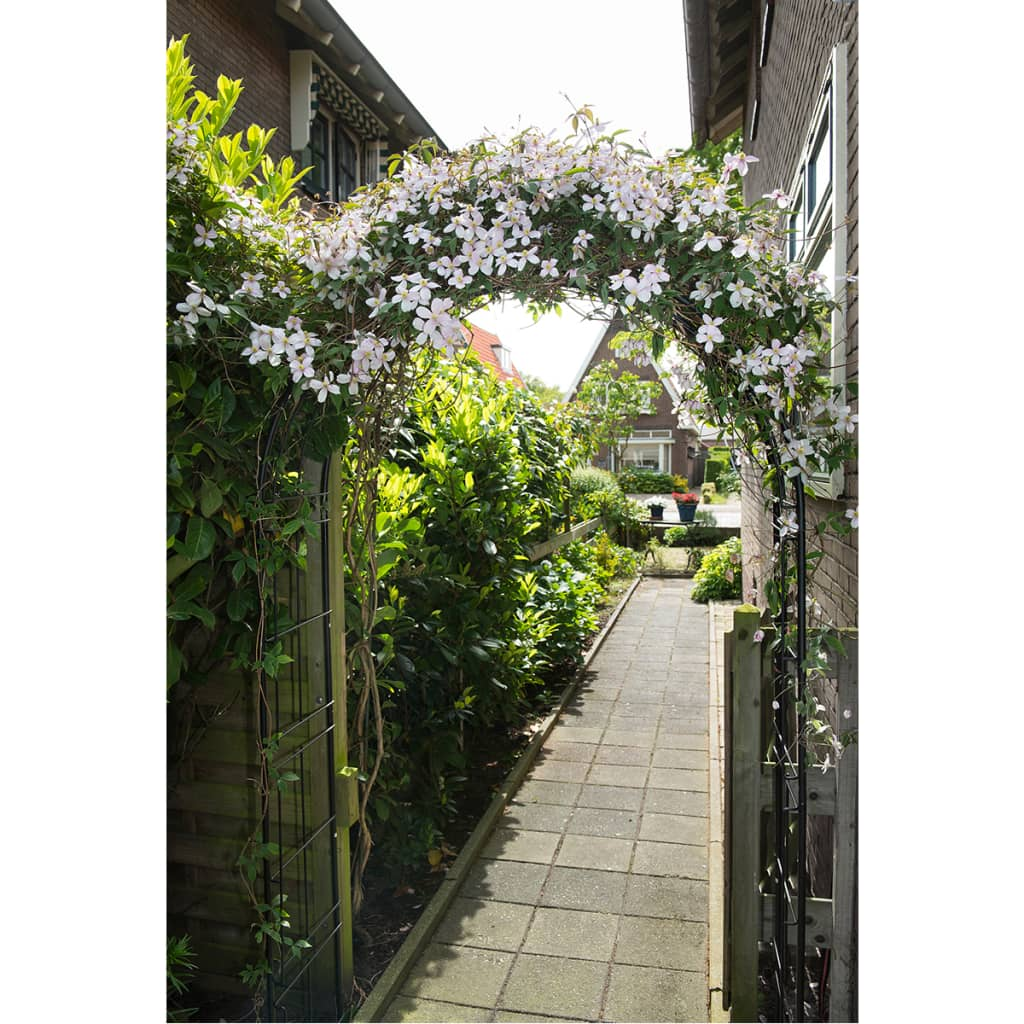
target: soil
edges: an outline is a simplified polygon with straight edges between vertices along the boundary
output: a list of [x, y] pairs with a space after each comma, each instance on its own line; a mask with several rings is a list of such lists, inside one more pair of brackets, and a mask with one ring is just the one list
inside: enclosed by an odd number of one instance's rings
[[[346, 1019], [351, 1019], [365, 1000], [444, 879], [446, 871], [490, 803], [495, 793], [573, 676], [575, 670], [568, 666], [562, 674], [551, 682], [548, 699], [517, 729], [488, 735], [480, 745], [487, 753], [476, 761], [477, 768], [460, 797], [460, 813], [445, 830], [443, 863], [437, 871], [426, 864], [418, 872], [408, 874], [397, 887], [393, 876], [374, 875], [372, 858], [364, 880], [364, 900], [358, 921], [354, 924], [355, 1000]], [[598, 634], [605, 625], [632, 579], [614, 581], [599, 614]], [[584, 646], [589, 647], [596, 634]]]

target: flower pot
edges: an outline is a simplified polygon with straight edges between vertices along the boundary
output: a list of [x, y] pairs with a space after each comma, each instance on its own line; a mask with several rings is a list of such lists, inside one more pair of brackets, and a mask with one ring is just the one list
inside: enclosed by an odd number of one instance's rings
[[693, 522], [697, 506], [696, 504], [686, 504], [677, 502], [677, 506], [680, 522]]
[[662, 521], [664, 512], [663, 506], [659, 505], [648, 505], [651, 519], [657, 521]]

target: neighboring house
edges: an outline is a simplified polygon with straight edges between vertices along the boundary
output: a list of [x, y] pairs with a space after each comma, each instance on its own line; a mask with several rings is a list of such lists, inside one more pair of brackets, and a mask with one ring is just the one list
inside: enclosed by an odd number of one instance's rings
[[[684, 0], [693, 145], [719, 140], [741, 127], [744, 150], [760, 158], [743, 178], [745, 200], [749, 203], [780, 187], [795, 200], [782, 217], [782, 226], [791, 229], [788, 257], [825, 274], [842, 307], [832, 318], [833, 354], [827, 371], [836, 383], [856, 382], [858, 362], [858, 306], [855, 288], [847, 290], [844, 277], [858, 274], [857, 5], [846, 0], [755, 0], [754, 4], [723, 0]], [[827, 618], [844, 627], [857, 625], [857, 531], [845, 539], [827, 538], [824, 556], [815, 576], [813, 593]], [[762, 584], [768, 570], [772, 528], [759, 496], [745, 478], [743, 509], [744, 598], [763, 605]], [[858, 495], [857, 464], [855, 460], [830, 478], [815, 479], [814, 490], [825, 497], [807, 502], [810, 519], [856, 507]], [[846, 401], [856, 413], [857, 400], [847, 395]]]
[[275, 160], [290, 155], [310, 171], [299, 185], [310, 195], [341, 202], [357, 188], [386, 177], [388, 155], [402, 151], [421, 139], [438, 135], [330, 5], [320, 0], [167, 0], [167, 36], [190, 36], [185, 49], [196, 70], [196, 88], [215, 95], [217, 75], [242, 79], [244, 88], [228, 131], [243, 131], [251, 123], [278, 130], [267, 150]]
[[599, 363], [613, 360], [623, 372], [635, 373], [642, 381], [657, 381], [663, 386], [651, 414], [640, 416], [625, 443], [621, 466], [605, 444], [600, 447], [593, 461], [593, 465], [617, 472], [628, 467], [641, 468], [685, 476], [693, 487], [702, 482], [706, 445], [713, 443], [716, 436], [696, 425], [685, 413], [681, 416], [674, 412], [682, 399], [670, 378], [664, 375], [657, 364], [637, 365], [631, 359], [612, 349], [609, 343], [623, 328], [621, 322], [613, 321], [600, 329], [568, 391], [567, 401], [571, 400], [590, 369]]
[[518, 388], [526, 387], [511, 358], [511, 351], [497, 336], [471, 323], [468, 329], [463, 326], [463, 334], [469, 347], [483, 365], [487, 367], [499, 380], [512, 382]]

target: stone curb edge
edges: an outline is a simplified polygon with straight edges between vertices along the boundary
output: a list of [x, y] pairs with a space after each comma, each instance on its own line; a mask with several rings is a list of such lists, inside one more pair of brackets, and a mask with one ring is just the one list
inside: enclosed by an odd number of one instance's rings
[[356, 1023], [379, 1021], [386, 1007], [396, 995], [413, 963], [429, 942], [443, 915], [453, 900], [466, 872], [476, 859], [510, 800], [519, 787], [565, 707], [573, 696], [587, 669], [634, 592], [644, 577], [638, 576], [620, 599], [618, 604], [584, 656], [583, 664], [564, 690], [558, 704], [544, 721], [539, 731], [519, 758], [449, 869], [445, 879], [430, 901], [353, 1019]]

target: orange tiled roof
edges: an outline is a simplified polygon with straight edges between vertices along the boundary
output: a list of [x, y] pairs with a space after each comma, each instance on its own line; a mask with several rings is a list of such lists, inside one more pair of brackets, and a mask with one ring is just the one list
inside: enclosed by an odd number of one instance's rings
[[526, 387], [518, 371], [512, 363], [510, 371], [506, 371], [502, 369], [498, 358], [493, 350], [493, 346], [503, 346], [501, 340], [494, 334], [484, 330], [476, 325], [470, 324], [471, 331], [463, 327], [463, 334], [469, 346], [480, 361], [494, 373], [500, 380], [511, 381], [519, 388]]

